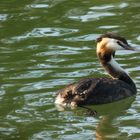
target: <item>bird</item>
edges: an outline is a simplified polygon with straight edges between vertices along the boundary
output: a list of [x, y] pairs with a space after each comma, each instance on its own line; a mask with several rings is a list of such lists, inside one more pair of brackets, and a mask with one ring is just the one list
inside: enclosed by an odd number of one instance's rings
[[104, 68], [106, 72], [110, 75], [110, 77], [96, 78], [92, 77], [79, 80], [78, 82], [72, 83], [68, 85], [62, 89], [58, 91], [55, 100], [55, 104], [58, 105], [65, 107], [71, 106], [72, 107], [80, 106], [85, 105], [93, 105], [104, 104], [113, 102], [118, 101], [131, 96], [136, 95], [137, 90], [135, 84], [128, 74], [124, 70], [116, 61], [114, 58], [115, 56], [115, 52], [118, 50], [128, 50], [135, 51], [135, 48], [130, 46], [125, 38], [115, 33], [111, 33], [110, 32], [100, 35], [96, 40], [97, 45], [96, 50], [97, 56], [101, 64]]

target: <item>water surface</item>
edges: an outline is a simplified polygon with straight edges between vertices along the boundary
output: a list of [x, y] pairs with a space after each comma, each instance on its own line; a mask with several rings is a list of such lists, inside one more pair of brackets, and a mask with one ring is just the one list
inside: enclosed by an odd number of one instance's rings
[[81, 108], [73, 109], [75, 110], [68, 109], [64, 111], [58, 111], [54, 104], [55, 92], [69, 83], [74, 82], [82, 78], [89, 77], [101, 77], [106, 76], [106, 73], [100, 65], [96, 56], [96, 46], [95, 39], [101, 34], [107, 32], [116, 32], [126, 37], [131, 45], [139, 48], [140, 40], [140, 27], [139, 23], [140, 19], [140, 4], [138, 0], [112, 1], [113, 0], [104, 1], [90, 0], [86, 1], [78, 0], [74, 1], [64, 0], [41, 0], [43, 1], [33, 0], [28, 1], [24, 0], [20, 1], [16, 0], [1, 0], [0, 5], [0, 27], [1, 31], [0, 36], [0, 79], [1, 83], [0, 88], [0, 139], [4, 140], [11, 139], [18, 139], [23, 140], [27, 139], [32, 140], [52, 140], [64, 139], [71, 140], [75, 139], [80, 140], [88, 139], [86, 140], [97, 139], [101, 140], [116, 139], [122, 140], [127, 139], [133, 139], [135, 140], [140, 138], [140, 73], [140, 53], [138, 52], [119, 51], [116, 58], [131, 76], [137, 86], [138, 92], [136, 97], [132, 97], [125, 100], [109, 104], [96, 106], [89, 106], [99, 112], [96, 117], [86, 115], [86, 110]]

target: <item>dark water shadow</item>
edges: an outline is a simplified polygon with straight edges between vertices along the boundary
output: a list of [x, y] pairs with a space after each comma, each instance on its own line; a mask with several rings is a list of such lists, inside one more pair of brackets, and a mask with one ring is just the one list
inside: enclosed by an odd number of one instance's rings
[[[96, 121], [97, 123], [95, 127], [93, 127], [93, 132], [96, 136], [96, 139], [99, 140], [114, 139], [117, 137], [119, 137], [121, 139], [126, 138], [126, 137], [122, 135], [118, 127], [119, 126], [118, 121], [116, 121], [117, 118], [123, 116], [127, 115], [127, 111], [132, 105], [135, 100], [135, 95], [134, 97], [130, 97], [126, 99], [112, 103], [100, 105], [96, 105], [81, 107], [75, 108], [71, 110], [72, 109], [66, 109], [62, 111], [70, 111], [70, 110], [77, 116], [81, 116], [87, 118], [91, 117], [96, 119], [98, 121]], [[93, 114], [89, 112], [92, 111], [96, 113], [98, 114]], [[91, 126], [93, 126], [93, 124], [91, 121]], [[120, 136], [121, 135], [123, 136]]]
[[120, 138], [118, 139], [124, 139], [127, 137], [122, 135], [118, 127], [121, 124], [118, 124], [118, 121], [116, 121], [117, 118], [123, 116], [127, 115], [127, 111], [130, 107], [131, 109], [132, 104], [135, 100], [135, 97], [132, 97], [113, 103], [97, 106], [93, 106], [91, 107], [97, 111], [97, 116], [94, 117], [96, 117], [100, 120], [99, 121], [96, 127], [93, 131], [96, 131], [96, 139], [98, 140], [115, 139], [118, 137]]

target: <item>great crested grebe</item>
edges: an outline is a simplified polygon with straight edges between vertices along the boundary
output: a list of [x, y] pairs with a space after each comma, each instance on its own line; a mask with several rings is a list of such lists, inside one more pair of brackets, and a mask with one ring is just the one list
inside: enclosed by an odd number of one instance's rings
[[125, 38], [119, 36], [113, 33], [108, 33], [101, 35], [97, 40], [97, 50], [96, 48], [97, 55], [102, 65], [112, 78], [89, 78], [83, 79], [75, 83], [68, 85], [63, 89], [59, 91], [55, 100], [55, 104], [57, 104], [63, 106], [77, 106], [93, 104], [101, 104], [108, 103], [120, 100], [130, 96], [135, 95], [137, 91], [135, 85], [133, 81], [129, 76], [118, 64], [114, 59], [116, 49], [117, 50], [136, 50], [130, 46], [127, 42]]

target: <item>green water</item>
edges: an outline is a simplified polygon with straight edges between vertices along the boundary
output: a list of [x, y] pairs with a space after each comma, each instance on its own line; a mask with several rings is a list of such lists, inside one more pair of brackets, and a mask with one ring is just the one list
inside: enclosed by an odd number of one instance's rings
[[35, 0], [1, 0], [0, 3], [0, 140], [48, 140], [96, 140], [132, 140], [136, 140], [140, 139], [140, 52], [119, 51], [116, 59], [131, 76], [137, 86], [138, 91], [137, 96], [121, 101], [110, 104], [89, 107], [94, 108], [98, 113], [96, 117], [85, 115], [86, 109], [78, 108], [73, 110], [69, 109], [64, 111], [58, 111], [54, 104], [54, 100], [56, 91], [65, 85], [85, 77], [102, 77], [107, 75], [99, 63], [95, 51], [96, 47], [95, 40], [100, 34], [110, 31], [116, 32], [126, 37], [131, 45], [140, 49], [140, 4], [139, 0], [127, 0], [123, 1], [119, 0], [110, 0], [106, 1], [100, 0], [42, 0], [43, 1]]

